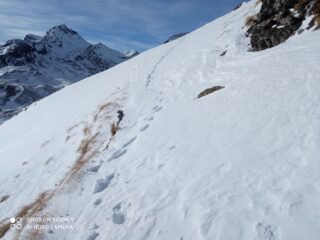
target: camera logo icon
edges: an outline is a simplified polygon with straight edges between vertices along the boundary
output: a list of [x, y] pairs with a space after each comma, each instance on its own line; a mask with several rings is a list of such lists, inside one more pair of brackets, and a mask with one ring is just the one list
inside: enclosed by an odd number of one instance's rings
[[10, 224], [11, 222], [10, 227], [12, 229], [18, 229], [18, 230], [22, 229], [22, 218], [18, 217], [16, 218], [10, 218]]

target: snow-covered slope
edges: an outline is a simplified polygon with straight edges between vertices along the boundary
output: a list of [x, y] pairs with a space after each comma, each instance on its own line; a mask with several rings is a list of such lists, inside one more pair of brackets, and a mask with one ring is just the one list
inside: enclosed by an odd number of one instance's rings
[[141, 53], [135, 50], [126, 50], [128, 51], [124, 51], [123, 53], [126, 57], [130, 59], [131, 58], [136, 56], [140, 54]]
[[171, 36], [165, 41], [164, 40], [164, 44], [175, 40], [180, 38], [186, 35], [187, 34], [189, 33], [187, 32], [183, 33], [179, 33]]
[[[78, 83], [69, 86], [38, 102], [0, 127], [0, 235], [4, 239], [37, 239], [134, 240], [138, 239], [221, 240], [241, 239], [272, 240], [288, 239], [293, 240], [318, 240], [320, 233], [320, 148], [320, 107], [320, 71], [318, 63], [320, 32], [310, 30], [292, 37], [285, 43], [261, 52], [250, 52], [244, 24], [246, 17], [260, 10], [256, 2], [249, 2], [232, 12], [177, 40], [143, 53], [132, 59]], [[49, 219], [61, 217], [67, 222], [41, 223], [40, 227], [54, 228], [32, 231], [38, 224], [29, 222], [36, 216]], [[217, 85], [226, 87], [198, 100], [197, 95], [205, 89]], [[21, 230], [10, 229], [11, 217], [23, 218]], [[61, 227], [71, 225], [73, 229], [56, 230], [57, 225]], [[123, 111], [125, 117], [118, 119], [119, 111]], [[21, 228], [17, 223], [12, 228]]]
[[70, 84], [97, 73], [105, 70], [130, 58], [129, 57], [102, 44], [91, 44], [86, 41], [75, 31], [63, 25], [57, 25], [47, 31], [44, 37], [29, 34], [22, 40], [17, 39], [8, 41], [5, 45], [0, 46], [0, 124], [5, 120], [22, 111], [24, 107]]

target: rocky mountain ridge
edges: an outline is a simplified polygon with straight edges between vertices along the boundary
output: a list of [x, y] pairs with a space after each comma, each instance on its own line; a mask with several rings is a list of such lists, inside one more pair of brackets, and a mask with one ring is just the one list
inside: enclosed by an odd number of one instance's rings
[[15, 39], [7, 41], [4, 45], [0, 46], [0, 123], [16, 114], [31, 103], [40, 99], [70, 84], [114, 66], [132, 57], [137, 55], [137, 53], [130, 55], [130, 56], [115, 50], [109, 48], [101, 43], [95, 44], [91, 44], [84, 39], [75, 31], [69, 28], [65, 25], [57, 25], [47, 31], [43, 37], [31, 34], [26, 35], [24, 39]]
[[[273, 47], [285, 41], [299, 30], [299, 34], [306, 29], [309, 29], [317, 25], [316, 28], [319, 28], [320, 24], [320, 0], [260, 0], [262, 5], [260, 11], [257, 15], [251, 16], [247, 19], [247, 23], [250, 27], [247, 32], [251, 39], [252, 51], [258, 51]], [[301, 28], [305, 20], [307, 22], [305, 28]]]

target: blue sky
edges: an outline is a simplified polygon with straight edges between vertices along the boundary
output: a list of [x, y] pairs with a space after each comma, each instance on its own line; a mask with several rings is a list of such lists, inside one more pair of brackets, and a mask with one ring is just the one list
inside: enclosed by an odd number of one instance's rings
[[136, 49], [140, 51], [148, 49], [157, 45], [162, 42], [175, 33], [191, 31], [216, 18], [232, 10], [241, 1], [237, 0], [177, 0], [173, 1], [167, 0], [0, 0], [0, 43], [3, 43], [12, 38], [23, 38], [27, 33], [31, 33], [43, 36], [46, 30], [57, 24], [65, 24], [69, 27], [77, 31], [87, 40], [93, 43], [101, 42], [112, 48], [119, 50]]

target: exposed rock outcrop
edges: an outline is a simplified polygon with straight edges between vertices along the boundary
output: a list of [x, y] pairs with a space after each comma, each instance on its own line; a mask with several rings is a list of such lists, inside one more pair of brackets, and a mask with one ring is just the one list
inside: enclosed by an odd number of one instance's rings
[[307, 15], [311, 14], [315, 14], [315, 5], [320, 3], [318, 0], [261, 0], [262, 4], [260, 12], [254, 17], [250, 24], [251, 24], [250, 28], [248, 29], [248, 33], [251, 38], [251, 46], [253, 51], [258, 51], [273, 47], [285, 41], [297, 31], [301, 26]]
[[210, 88], [208, 88], [206, 89], [199, 94], [198, 97], [199, 98], [206, 96], [214, 92], [222, 89], [226, 87], [222, 86], [214, 86]]
[[20, 66], [25, 64], [26, 63], [33, 63], [35, 58], [34, 54], [35, 50], [32, 46], [29, 45], [26, 41], [17, 39], [13, 39], [15, 40], [10, 40], [0, 47], [0, 67], [2, 67], [10, 65]]

